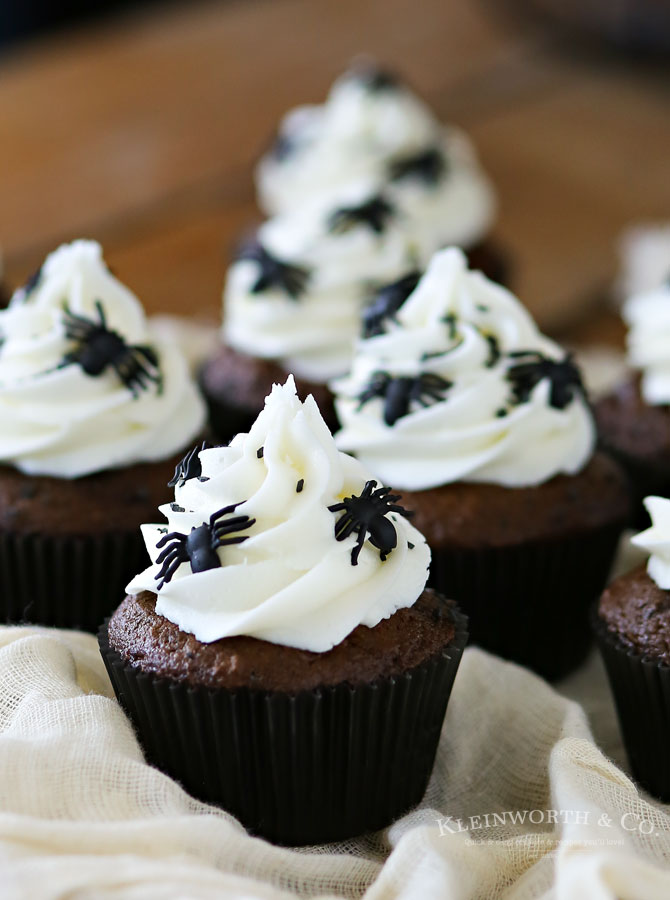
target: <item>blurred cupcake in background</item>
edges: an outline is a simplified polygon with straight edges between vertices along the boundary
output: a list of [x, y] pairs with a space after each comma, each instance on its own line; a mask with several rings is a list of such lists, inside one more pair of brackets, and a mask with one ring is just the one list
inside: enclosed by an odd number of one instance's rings
[[270, 215], [293, 210], [319, 196], [333, 204], [350, 183], [367, 178], [386, 194], [400, 212], [420, 253], [426, 260], [438, 248], [453, 244], [465, 248], [472, 265], [498, 281], [506, 281], [506, 266], [498, 248], [488, 239], [497, 206], [491, 183], [481, 167], [469, 139], [459, 129], [440, 123], [424, 102], [395, 75], [369, 62], [361, 62], [342, 75], [333, 85], [325, 104], [297, 107], [283, 118], [272, 150], [259, 162], [256, 181], [260, 206]]
[[360, 326], [361, 311], [377, 286], [399, 277], [417, 264], [417, 253], [393, 203], [386, 195], [373, 193], [373, 186], [367, 181], [346, 187], [335, 206], [318, 202], [266, 221], [239, 251], [238, 257], [228, 270], [224, 292], [222, 347], [201, 369], [201, 384], [209, 407], [211, 425], [223, 441], [249, 428], [261, 409], [273, 383], [285, 381], [287, 373], [294, 374], [300, 397], [313, 394], [328, 425], [334, 429], [336, 422], [328, 380], [347, 372]]
[[431, 551], [397, 498], [368, 475], [360, 463], [337, 449], [312, 397], [300, 403], [291, 377], [284, 386], [276, 385], [249, 433], [239, 433], [227, 447], [206, 449], [197, 455], [197, 476], [187, 470], [176, 484], [174, 502], [160, 507], [166, 523], [142, 527], [152, 565], [132, 578], [125, 600], [99, 633], [102, 653], [116, 692], [134, 724], [148, 757], [197, 796], [228, 809], [251, 831], [283, 844], [311, 844], [344, 839], [385, 826], [421, 799], [431, 771], [449, 696], [467, 637], [465, 619], [454, 603], [425, 588]]
[[602, 595], [593, 618], [597, 640], [608, 674], [616, 705], [622, 733], [634, 776], [645, 789], [664, 802], [670, 801], [670, 499], [651, 496], [644, 501], [652, 526], [631, 539], [632, 543], [650, 553], [648, 563], [612, 581]]
[[666, 280], [658, 286], [629, 298], [623, 306], [622, 315], [628, 327], [627, 340], [627, 361], [633, 371], [625, 381], [594, 404], [601, 444], [620, 461], [629, 475], [635, 500], [633, 514], [635, 523], [641, 525], [647, 520], [642, 503], [644, 497], [650, 495], [670, 496], [670, 280]]
[[0, 548], [3, 562], [0, 572], [1, 619], [94, 629], [146, 554], [136, 529], [156, 503], [162, 501], [179, 458], [203, 432], [206, 411], [178, 345], [152, 335], [139, 300], [106, 267], [99, 244], [81, 240], [63, 246], [48, 256], [40, 270], [14, 295], [8, 308], [0, 313]]
[[580, 663], [589, 646], [588, 606], [603, 588], [629, 508], [627, 480], [617, 464], [604, 454], [594, 452], [596, 432], [579, 371], [562, 349], [540, 333], [526, 310], [510, 292], [467, 268], [464, 253], [453, 247], [436, 254], [424, 276], [404, 300], [398, 294], [384, 314], [383, 303], [373, 306], [366, 322], [368, 337], [359, 342], [350, 375], [332, 384], [342, 430], [335, 437], [338, 447], [357, 456], [373, 474], [402, 492], [402, 502], [415, 511], [415, 524], [425, 535], [433, 551], [430, 580], [441, 591], [461, 604], [470, 617], [472, 639], [486, 648], [531, 667], [547, 677], [558, 678]]

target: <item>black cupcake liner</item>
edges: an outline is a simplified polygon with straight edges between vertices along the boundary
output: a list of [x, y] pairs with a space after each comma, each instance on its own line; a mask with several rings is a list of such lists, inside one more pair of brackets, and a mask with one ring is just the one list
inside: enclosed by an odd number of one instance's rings
[[586, 658], [592, 639], [589, 618], [589, 606], [604, 588], [616, 552], [623, 522], [599, 530], [575, 535], [561, 540], [526, 543], [516, 546], [463, 549], [433, 548], [430, 582], [441, 593], [453, 598], [468, 616], [471, 641], [496, 654], [526, 666], [549, 680], [557, 680], [576, 668]]
[[595, 606], [592, 613], [592, 623], [597, 645], [604, 661], [616, 707], [621, 730], [633, 775], [642, 787], [663, 802], [670, 802], [670, 666], [651, 659], [625, 646], [600, 617]]
[[102, 618], [113, 610], [125, 595], [126, 584], [150, 562], [139, 528], [126, 534], [120, 533], [84, 536], [52, 536], [40, 534], [0, 534], [0, 620], [9, 623], [31, 623], [56, 627], [75, 628], [96, 632]]
[[192, 795], [227, 809], [252, 833], [288, 846], [338, 841], [386, 826], [421, 800], [430, 777], [450, 693], [467, 639], [467, 619], [451, 606], [457, 633], [447, 647], [407, 673], [358, 686], [342, 685], [290, 693], [199, 688], [164, 677], [147, 674], [123, 659], [109, 644], [107, 619], [98, 631], [99, 644], [115, 693], [134, 725], [148, 760], [181, 783]]

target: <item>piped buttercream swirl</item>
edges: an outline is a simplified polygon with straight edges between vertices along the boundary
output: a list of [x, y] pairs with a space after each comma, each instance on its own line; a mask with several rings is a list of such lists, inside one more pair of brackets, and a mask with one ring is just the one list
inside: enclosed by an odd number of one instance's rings
[[183, 354], [175, 342], [153, 335], [138, 299], [106, 267], [99, 244], [81, 239], [54, 251], [27, 285], [16, 292], [8, 308], [0, 312], [0, 461], [27, 473], [75, 478], [105, 469], [168, 458], [190, 443], [205, 424], [205, 410]]
[[359, 342], [350, 375], [332, 383], [342, 430], [335, 435], [337, 446], [355, 454], [369, 470], [400, 489], [423, 490], [460, 480], [492, 482], [514, 487], [538, 484], [560, 473], [573, 474], [582, 468], [594, 450], [595, 430], [578, 373], [561, 348], [540, 333], [527, 311], [510, 292], [486, 279], [481, 273], [469, 271], [462, 251], [452, 247], [435, 255], [425, 275], [402, 305], [384, 324], [382, 333]]
[[312, 397], [300, 403], [291, 377], [284, 386], [275, 385], [251, 431], [236, 436], [228, 446], [200, 451], [200, 475], [181, 482], [175, 487], [175, 503], [160, 507], [168, 525], [144, 525], [143, 534], [153, 565], [128, 584], [128, 592], [156, 591], [160, 548], [156, 546], [167, 534], [187, 535], [220, 510], [235, 504], [234, 517], [247, 516], [252, 523], [243, 527], [244, 542], [216, 548], [218, 566], [196, 572], [186, 557], [158, 592], [156, 611], [204, 642], [241, 634], [316, 652], [329, 650], [360, 624], [371, 627], [400, 608], [412, 605], [424, 589], [431, 554], [424, 539], [403, 515], [391, 512], [385, 517], [395, 530], [397, 545], [385, 557], [367, 536], [355, 566], [351, 556], [357, 542], [356, 533], [337, 541], [334, 530], [342, 513], [329, 510], [351, 495], [360, 496], [370, 477], [358, 461], [338, 451]]

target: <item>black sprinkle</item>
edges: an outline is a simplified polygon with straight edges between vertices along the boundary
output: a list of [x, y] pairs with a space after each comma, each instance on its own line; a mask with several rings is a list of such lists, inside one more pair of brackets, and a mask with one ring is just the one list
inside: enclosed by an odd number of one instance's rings
[[173, 502], [170, 506], [173, 512], [185, 512], [185, 508]]
[[416, 547], [415, 546], [412, 542], [408, 542], [408, 549], [412, 550]]
[[498, 417], [504, 417], [508, 415], [508, 410], [504, 408], [501, 408], [496, 411], [495, 415]]
[[420, 356], [421, 361], [428, 361], [428, 360], [441, 357], [447, 354], [450, 350], [442, 350], [440, 351], [425, 352]]
[[166, 534], [168, 531], [167, 527], [159, 527], [157, 531], [161, 534]]
[[261, 460], [264, 456], [264, 447], [260, 447], [257, 451], [257, 458]]
[[489, 311], [489, 307], [483, 304], [477, 304], [476, 308], [480, 311], [483, 312], [487, 312]]
[[302, 492], [304, 485], [304, 479], [300, 479], [297, 483], [296, 488], [296, 492], [298, 493]]
[[210, 477], [208, 476], [198, 476], [198, 481], [203, 482], [210, 480]]
[[447, 313], [443, 318], [443, 320], [448, 327], [448, 334], [450, 339], [453, 340], [457, 337], [457, 319], [456, 315], [452, 313]]
[[37, 493], [37, 486], [34, 484], [25, 484], [21, 490], [20, 494], [21, 498], [26, 499], [31, 499], [35, 497]]

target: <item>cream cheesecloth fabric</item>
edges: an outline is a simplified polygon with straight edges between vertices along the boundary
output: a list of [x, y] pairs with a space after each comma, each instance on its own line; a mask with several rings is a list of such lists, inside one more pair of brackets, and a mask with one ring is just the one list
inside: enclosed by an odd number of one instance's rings
[[603, 672], [596, 657], [561, 688], [584, 699], [605, 752], [594, 741], [584, 709], [527, 671], [473, 648], [466, 651], [451, 699], [433, 776], [422, 806], [382, 832], [345, 843], [294, 852], [252, 838], [226, 813], [191, 799], [176, 783], [145, 763], [129, 723], [114, 699], [93, 637], [75, 632], [5, 626], [0, 630], [0, 898], [205, 898], [364, 897], [370, 900], [449, 898], [538, 898], [666, 900], [670, 895], [670, 809], [644, 799], [627, 775], [607, 758], [624, 759]]

